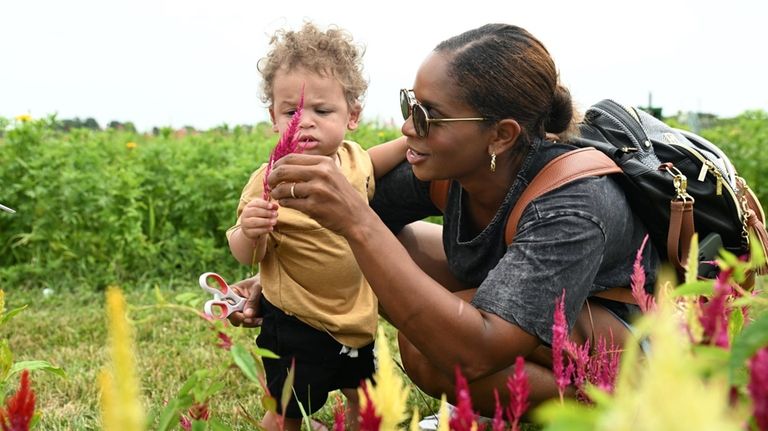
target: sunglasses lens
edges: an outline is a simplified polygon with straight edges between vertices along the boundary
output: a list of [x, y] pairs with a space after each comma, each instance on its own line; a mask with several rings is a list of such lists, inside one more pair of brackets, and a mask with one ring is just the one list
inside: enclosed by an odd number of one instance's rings
[[401, 90], [400, 93], [400, 102], [401, 112], [403, 116], [403, 119], [406, 120], [410, 114], [410, 104], [408, 99], [407, 91], [405, 90]]
[[416, 132], [419, 137], [425, 137], [428, 132], [428, 124], [426, 111], [424, 109], [421, 105], [418, 104], [413, 107], [414, 108], [412, 114], [414, 127]]

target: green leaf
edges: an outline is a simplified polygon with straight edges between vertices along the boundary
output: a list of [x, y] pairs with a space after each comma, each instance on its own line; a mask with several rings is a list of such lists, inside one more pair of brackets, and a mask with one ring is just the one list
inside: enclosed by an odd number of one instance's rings
[[179, 425], [180, 411], [185, 411], [192, 405], [193, 401], [192, 396], [188, 395], [184, 395], [176, 398], [170, 401], [163, 410], [160, 416], [159, 424], [157, 430], [160, 431], [166, 431], [174, 428]]
[[259, 383], [256, 362], [251, 353], [241, 344], [234, 344], [230, 350], [235, 363], [241, 370], [248, 379], [256, 383]]
[[755, 269], [760, 268], [765, 265], [766, 261], [766, 257], [763, 248], [762, 244], [757, 236], [754, 232], [750, 230], [749, 234], [750, 256], [750, 267]]
[[689, 296], [698, 296], [702, 295], [707, 296], [712, 296], [714, 289], [714, 280], [700, 280], [683, 284], [671, 291], [670, 294], [672, 297]]
[[598, 413], [594, 407], [580, 404], [572, 400], [566, 400], [561, 404], [559, 400], [552, 400], [544, 404], [534, 411], [534, 417], [537, 422], [545, 423], [544, 431], [590, 431], [596, 429], [598, 424]]
[[768, 345], [768, 314], [764, 314], [744, 328], [742, 332], [735, 337], [731, 351], [731, 358], [729, 364], [729, 379], [732, 385], [737, 386], [746, 383], [746, 375], [743, 371], [746, 365], [746, 361], [756, 353], [758, 349]]
[[282, 389], [281, 400], [282, 411], [285, 412], [293, 391], [293, 385], [295, 377], [295, 362], [292, 362], [291, 367], [289, 371], [285, 381]]
[[209, 420], [209, 428], [213, 431], [232, 431], [230, 427], [225, 424], [214, 418], [213, 418]]
[[207, 423], [205, 421], [197, 420], [193, 420], [192, 423], [191, 430], [194, 431], [205, 431]]
[[267, 349], [257, 347], [253, 349], [254, 353], [259, 356], [265, 358], [275, 359], [279, 359], [279, 355], [276, 354]]
[[16, 315], [22, 311], [27, 308], [27, 304], [9, 311], [3, 315], [0, 319], [0, 326], [4, 325], [4, 324]]
[[186, 305], [194, 306], [202, 302], [202, 298], [198, 292], [185, 292], [177, 295], [174, 297], [175, 302]]
[[55, 366], [46, 361], [38, 360], [33, 360], [29, 361], [22, 361], [14, 363], [10, 370], [9, 376], [20, 372], [25, 369], [28, 369], [29, 371], [40, 370], [54, 374], [60, 377], [66, 378], [66, 374], [63, 369]]
[[261, 400], [262, 406], [266, 412], [267, 411], [276, 412], [277, 404], [277, 402], [275, 398], [270, 395], [264, 395]]

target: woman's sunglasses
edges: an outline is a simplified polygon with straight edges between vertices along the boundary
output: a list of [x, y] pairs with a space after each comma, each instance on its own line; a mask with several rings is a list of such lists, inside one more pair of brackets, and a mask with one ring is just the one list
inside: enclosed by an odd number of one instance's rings
[[413, 122], [416, 133], [420, 137], [424, 137], [428, 136], [430, 123], [437, 122], [472, 121], [484, 121], [488, 119], [479, 117], [463, 118], [445, 118], [433, 119], [429, 118], [428, 112], [424, 106], [416, 100], [413, 90], [400, 89], [400, 102], [402, 114], [406, 121], [410, 115], [413, 117]]

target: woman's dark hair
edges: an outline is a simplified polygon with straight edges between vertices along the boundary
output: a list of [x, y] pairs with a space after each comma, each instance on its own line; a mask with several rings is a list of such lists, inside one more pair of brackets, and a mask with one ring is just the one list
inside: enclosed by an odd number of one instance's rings
[[543, 44], [523, 28], [505, 24], [488, 24], [443, 41], [435, 48], [435, 52], [450, 54], [449, 62], [451, 68], [448, 73], [458, 85], [465, 102], [476, 110], [484, 117], [495, 119], [513, 118], [521, 125], [525, 142], [529, 142], [532, 136], [543, 138], [546, 133], [558, 134], [562, 139], [572, 130], [575, 116], [570, 92], [558, 82], [558, 74], [553, 60]]

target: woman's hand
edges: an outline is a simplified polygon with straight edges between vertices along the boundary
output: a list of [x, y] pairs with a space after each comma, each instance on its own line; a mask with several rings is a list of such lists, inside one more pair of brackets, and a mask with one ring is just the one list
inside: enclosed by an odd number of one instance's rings
[[280, 159], [275, 165], [268, 179], [271, 189], [271, 196], [278, 201], [280, 206], [292, 208], [307, 214], [326, 228], [346, 237], [350, 234], [352, 229], [363, 224], [366, 217], [377, 217], [370, 208], [366, 199], [352, 187], [332, 158], [324, 156], [300, 154], [290, 154]]
[[246, 298], [245, 306], [242, 312], [236, 311], [231, 314], [228, 319], [234, 326], [257, 327], [262, 324], [261, 312], [259, 302], [261, 296], [262, 288], [258, 273], [256, 276], [242, 280], [230, 286], [238, 295]]

